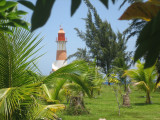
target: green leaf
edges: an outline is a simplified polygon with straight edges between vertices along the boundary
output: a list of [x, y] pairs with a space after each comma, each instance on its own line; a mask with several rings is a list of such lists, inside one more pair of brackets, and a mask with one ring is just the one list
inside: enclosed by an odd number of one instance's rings
[[0, 2], [0, 6], [4, 6], [6, 3], [6, 1], [5, 0], [1, 0]]
[[0, 34], [2, 32], [7, 33], [11, 35], [13, 35], [13, 33], [9, 28], [5, 27], [0, 27]]
[[[8, 14], [4, 14], [6, 15], [5, 18], [8, 19], [12, 20], [13, 19], [21, 19], [23, 17], [20, 15], [26, 15], [28, 13], [24, 11], [19, 10], [21, 11], [11, 12]], [[5, 15], [1, 16], [4, 18], [3, 16]]]
[[17, 27], [21, 27], [27, 29], [25, 30], [29, 30], [28, 26], [30, 25], [26, 22], [22, 20], [18, 19], [14, 19], [11, 21], [15, 23]]
[[8, 1], [7, 0], [5, 5], [0, 7], [0, 12], [7, 10], [7, 9], [15, 6], [19, 3], [16, 2]]
[[81, 3], [81, 0], [72, 0], [71, 9], [71, 16], [73, 16], [73, 15], [79, 7]]
[[20, 10], [19, 10], [15, 12], [17, 15], [24, 15], [29, 14], [27, 12]]
[[8, 26], [16, 27], [16, 26], [13, 22], [10, 22], [6, 23], [1, 23], [0, 25], [3, 26], [9, 27]]
[[31, 31], [33, 31], [38, 28], [44, 25], [47, 21], [50, 16], [52, 7], [55, 1], [56, 0], [37, 0], [35, 9], [34, 10], [31, 21], [32, 26], [31, 27]]
[[145, 59], [145, 68], [146, 68], [150, 67], [154, 65], [160, 53], [160, 49], [159, 44], [160, 46], [160, 39], [159, 41], [160, 35], [160, 26], [159, 28], [160, 24], [159, 22], [160, 20], [160, 13], [159, 11], [158, 15], [145, 25], [145, 26], [142, 30], [137, 40], [136, 47], [137, 45], [137, 48], [135, 52], [134, 59], [136, 61], [142, 57], [146, 56]]
[[35, 7], [33, 3], [29, 1], [23, 0], [20, 0], [16, 1], [23, 5], [27, 7], [32, 10], [34, 10]]

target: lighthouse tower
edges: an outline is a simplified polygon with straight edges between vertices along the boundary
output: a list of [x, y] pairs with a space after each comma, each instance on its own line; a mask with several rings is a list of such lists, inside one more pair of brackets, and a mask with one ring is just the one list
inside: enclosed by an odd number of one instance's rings
[[55, 71], [60, 68], [66, 65], [67, 65], [67, 61], [66, 60], [67, 56], [66, 49], [66, 43], [67, 41], [65, 37], [65, 33], [63, 29], [63, 28], [60, 27], [60, 29], [58, 33], [58, 39], [56, 39], [57, 45], [57, 47], [56, 60], [57, 61], [53, 62], [52, 67], [52, 71]]

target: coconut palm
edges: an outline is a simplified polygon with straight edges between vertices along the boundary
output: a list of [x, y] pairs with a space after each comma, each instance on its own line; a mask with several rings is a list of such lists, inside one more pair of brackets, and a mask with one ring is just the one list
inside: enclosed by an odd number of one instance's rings
[[[52, 92], [51, 93], [51, 99], [54, 100], [60, 100], [60, 96], [62, 92], [62, 91], [67, 90], [67, 91], [71, 91], [71, 96], [67, 97], [67, 100], [70, 100], [70, 104], [74, 102], [75, 100], [74, 105], [72, 105], [72, 109], [73, 108], [75, 109], [71, 112], [73, 113], [76, 113], [77, 111], [77, 107], [82, 109], [81, 110], [84, 112], [88, 112], [85, 108], [83, 100], [83, 96], [85, 92], [89, 97], [91, 97], [90, 93], [89, 88], [85, 81], [82, 79], [81, 74], [84, 74], [86, 71], [88, 67], [88, 65], [85, 61], [81, 60], [77, 61], [75, 61], [68, 65], [59, 69], [53, 73], [43, 80], [44, 84], [46, 81], [48, 86], [48, 82], [50, 84], [54, 91]], [[69, 106], [70, 109], [71, 106]]]
[[37, 39], [38, 35], [34, 38], [33, 37], [34, 34], [32, 34], [28, 31], [21, 28], [14, 28], [13, 30], [12, 28], [13, 34], [13, 36], [8, 35], [4, 33], [0, 33], [0, 85], [0, 113], [3, 117], [0, 119], [13, 119], [18, 115], [15, 115], [17, 110], [19, 110], [20, 106], [20, 103], [26, 99], [24, 98], [30, 98], [31, 101], [31, 99], [30, 95], [37, 95], [40, 90], [40, 87], [41, 83], [34, 83], [31, 79], [27, 79], [26, 72], [26, 70], [33, 70], [34, 66], [33, 62], [34, 62], [41, 56], [35, 57], [34, 56], [37, 52], [39, 49], [35, 50], [35, 49], [39, 44], [42, 40], [44, 38]]
[[56, 100], [58, 100], [58, 96], [60, 91], [65, 84], [66, 83], [73, 82], [79, 85], [84, 90], [86, 94], [90, 97], [90, 95], [88, 87], [84, 81], [82, 80], [81, 75], [82, 73], [83, 75], [86, 71], [88, 66], [86, 62], [82, 60], [78, 60], [80, 61], [75, 61], [70, 64], [63, 67], [59, 69], [53, 73], [51, 74], [42, 81], [48, 85], [49, 84], [50, 84], [52, 88], [53, 86], [54, 91], [52, 95], [52, 98]]
[[149, 68], [145, 69], [144, 68], [144, 63], [142, 63], [141, 64], [140, 59], [136, 64], [137, 69], [133, 69], [127, 70], [125, 71], [124, 75], [128, 76], [133, 81], [135, 86], [136, 86], [140, 89], [144, 90], [146, 93], [146, 102], [147, 104], [151, 104], [151, 100], [150, 95], [152, 91], [153, 91], [156, 85], [156, 82], [154, 81], [156, 78], [157, 77], [157, 73], [155, 69], [155, 65]]
[[[93, 97], [93, 90], [97, 90], [99, 93], [102, 84], [104, 81], [103, 77], [102, 76], [99, 72], [99, 68], [97, 68], [94, 62], [89, 64], [82, 60], [78, 60], [80, 61], [75, 61], [70, 64], [69, 65], [62, 68], [61, 68], [54, 73], [53, 74], [56, 78], [60, 78], [62, 79], [55, 80], [55, 84], [52, 86], [54, 90], [53, 95], [53, 99], [57, 100], [61, 99], [61, 96], [66, 97], [67, 101], [69, 101], [69, 96], [78, 96], [83, 97], [84, 93], [86, 93], [89, 97]], [[65, 77], [65, 79], [61, 77], [63, 77], [61, 74], [62, 70], [63, 70]], [[66, 78], [68, 77], [65, 75], [69, 75], [68, 81]], [[64, 71], [65, 68], [68, 71]], [[60, 77], [56, 76], [59, 75]], [[60, 69], [60, 74], [59, 72]], [[57, 73], [58, 71], [58, 75]]]
[[[60, 108], [65, 106], [63, 105], [49, 105], [47, 104], [43, 105], [36, 101], [40, 101], [44, 100], [46, 96], [47, 96], [46, 92], [44, 92], [44, 87], [42, 87], [43, 83], [41, 79], [40, 80], [34, 72], [36, 69], [34, 62], [41, 56], [35, 56], [37, 52], [41, 49], [36, 47], [39, 45], [43, 38], [38, 39], [39, 35], [36, 36], [28, 31], [24, 29], [20, 28], [14, 28], [13, 30], [12, 28], [13, 34], [13, 36], [8, 35], [4, 33], [0, 33], [0, 112], [1, 120], [6, 120], [19, 119], [24, 120], [29, 118], [36, 119], [40, 118], [46, 115], [48, 116], [49, 117], [53, 116], [53, 115], [57, 109], [62, 109]], [[27, 111], [31, 111], [32, 110], [36, 111], [32, 113], [36, 113], [37, 114], [33, 114]], [[37, 107], [35, 108], [42, 108], [37, 110], [39, 110], [39, 112], [35, 110], [33, 108]], [[49, 116], [46, 114], [51, 113], [53, 113]], [[45, 97], [40, 96], [42, 95], [45, 96]]]
[[82, 79], [85, 81], [89, 88], [91, 96], [93, 97], [94, 95], [94, 91], [97, 90], [99, 95], [100, 93], [100, 91], [102, 83], [105, 82], [103, 78], [103, 76], [100, 72], [100, 67], [97, 67], [96, 64], [96, 59], [92, 62], [90, 62], [87, 70], [83, 75], [82, 73]]

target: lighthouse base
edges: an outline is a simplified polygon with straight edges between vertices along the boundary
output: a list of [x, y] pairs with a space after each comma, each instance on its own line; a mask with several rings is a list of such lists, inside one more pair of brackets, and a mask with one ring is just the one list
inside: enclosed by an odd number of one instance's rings
[[52, 67], [52, 71], [55, 71], [64, 66], [67, 65], [67, 61], [63, 60], [58, 60], [54, 62], [53, 61]]

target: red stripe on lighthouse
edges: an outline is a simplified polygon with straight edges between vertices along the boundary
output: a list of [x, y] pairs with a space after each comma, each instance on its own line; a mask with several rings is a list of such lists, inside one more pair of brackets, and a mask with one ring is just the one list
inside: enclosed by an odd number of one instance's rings
[[56, 60], [66, 60], [67, 58], [66, 50], [57, 50], [57, 53]]

